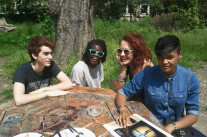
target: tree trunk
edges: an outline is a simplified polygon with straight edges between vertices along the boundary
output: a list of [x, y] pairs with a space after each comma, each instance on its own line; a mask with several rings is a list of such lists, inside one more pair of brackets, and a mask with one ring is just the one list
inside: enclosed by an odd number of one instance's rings
[[68, 57], [74, 53], [78, 55], [79, 57], [80, 58], [87, 44], [90, 40], [95, 38], [94, 28], [93, 21], [93, 8], [92, 4], [93, 0], [50, 0], [49, 7], [49, 11], [54, 21], [55, 25], [55, 33], [56, 47], [54, 53], [54, 57], [57, 62], [63, 64], [69, 64]]

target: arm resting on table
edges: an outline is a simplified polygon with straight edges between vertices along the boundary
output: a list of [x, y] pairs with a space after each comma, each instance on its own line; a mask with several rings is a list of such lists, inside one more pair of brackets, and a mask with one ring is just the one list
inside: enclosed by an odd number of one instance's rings
[[60, 82], [61, 83], [52, 86], [46, 87], [41, 88], [34, 91], [30, 92], [30, 94], [25, 94], [25, 85], [21, 83], [17, 82], [14, 83], [13, 91], [15, 104], [18, 106], [32, 102], [42, 99], [48, 96], [57, 96], [64, 95], [68, 93], [68, 91], [63, 91], [61, 90], [66, 90], [72, 88], [72, 84], [70, 80], [66, 75], [65, 73], [61, 72], [57, 75], [56, 79], [57, 78]]

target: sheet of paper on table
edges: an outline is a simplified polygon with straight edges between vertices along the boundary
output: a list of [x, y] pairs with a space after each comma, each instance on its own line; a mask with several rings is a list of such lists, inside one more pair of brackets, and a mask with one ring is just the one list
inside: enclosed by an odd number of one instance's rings
[[115, 137], [128, 137], [132, 136], [141, 137], [145, 137], [149, 136], [156, 137], [174, 137], [159, 127], [155, 125], [149, 121], [137, 114], [134, 114], [130, 116], [130, 118], [131, 122], [133, 123], [126, 128], [124, 128], [118, 125], [115, 121], [107, 124], [102, 125]]

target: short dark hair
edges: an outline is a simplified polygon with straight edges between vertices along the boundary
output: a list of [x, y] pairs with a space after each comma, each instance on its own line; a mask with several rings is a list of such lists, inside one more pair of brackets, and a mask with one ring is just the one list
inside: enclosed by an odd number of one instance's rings
[[181, 49], [180, 42], [179, 38], [174, 35], [167, 35], [165, 36], [164, 36], [158, 39], [158, 40], [155, 46], [155, 52], [157, 57], [161, 57], [164, 56], [174, 50], [176, 50], [178, 54], [180, 53]]
[[43, 46], [45, 46], [51, 48], [53, 50], [55, 47], [55, 43], [51, 40], [48, 38], [44, 36], [37, 36], [33, 38], [32, 38], [28, 44], [27, 47], [28, 54], [30, 55], [31, 61], [32, 61], [36, 60], [32, 57], [32, 54], [38, 55], [40, 53], [42, 45]]
[[103, 58], [102, 56], [101, 58], [101, 62], [104, 63], [106, 59], [107, 54], [107, 50], [106, 45], [104, 41], [99, 39], [95, 39], [89, 42], [88, 43], [84, 53], [82, 57], [82, 59], [87, 65], [89, 61], [89, 55], [88, 57], [89, 49], [91, 49], [93, 45], [96, 45], [102, 47], [104, 54]]

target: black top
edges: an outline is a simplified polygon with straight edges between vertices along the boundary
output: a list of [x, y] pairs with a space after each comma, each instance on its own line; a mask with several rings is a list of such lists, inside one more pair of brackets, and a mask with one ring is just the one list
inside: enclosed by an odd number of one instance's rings
[[27, 94], [38, 89], [43, 88], [41, 87], [46, 87], [50, 85], [50, 78], [52, 77], [56, 77], [61, 71], [59, 67], [58, 67], [54, 61], [51, 61], [51, 65], [49, 67], [45, 67], [43, 71], [42, 75], [37, 74], [33, 69], [31, 63], [32, 62], [28, 62], [21, 64], [16, 70], [13, 79], [13, 83], [18, 82], [19, 82], [25, 85], [25, 93]]

